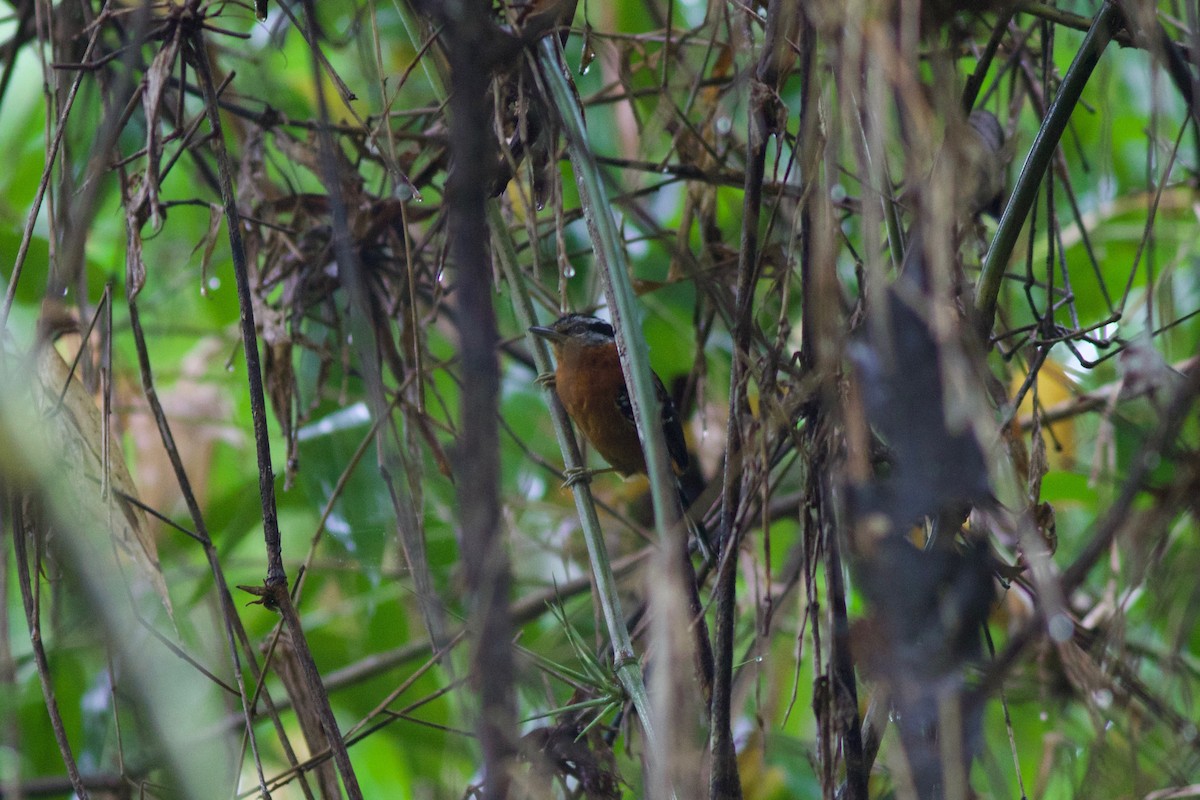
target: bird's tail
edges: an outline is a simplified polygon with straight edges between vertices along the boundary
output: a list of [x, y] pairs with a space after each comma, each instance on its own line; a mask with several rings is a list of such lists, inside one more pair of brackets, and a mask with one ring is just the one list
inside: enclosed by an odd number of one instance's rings
[[714, 565], [716, 553], [703, 520], [704, 509], [696, 506], [696, 501], [703, 493], [704, 486], [702, 481], [694, 479], [689, 480], [690, 476], [686, 473], [676, 477], [676, 488], [682, 510], [683, 518], [687, 526], [689, 534], [695, 540], [696, 545], [705, 561]]

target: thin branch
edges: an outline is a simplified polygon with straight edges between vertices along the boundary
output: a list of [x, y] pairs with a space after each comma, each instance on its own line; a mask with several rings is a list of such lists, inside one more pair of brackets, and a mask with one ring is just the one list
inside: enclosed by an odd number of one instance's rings
[[40, 569], [31, 572], [26, 541], [34, 532], [25, 518], [24, 499], [5, 492], [11, 504], [11, 527], [17, 570], [17, 576], [37, 672], [54, 737], [76, 795], [83, 800], [90, 796], [72, 751], [59, 708], [47, 657], [42, 638], [40, 609], [33, 592], [34, 576], [39, 575]]
[[995, 235], [989, 248], [976, 289], [974, 306], [978, 333], [985, 341], [990, 336], [1005, 268], [1040, 187], [1044, 175], [1056, 152], [1062, 135], [1090, 77], [1121, 19], [1116, 0], [1105, 0], [1064, 77], [1055, 100], [1051, 104], [1021, 170], [1011, 196], [1004, 209]]
[[513, 656], [510, 644], [513, 629], [507, 606], [512, 576], [501, 524], [499, 492], [500, 478], [498, 415], [500, 378], [498, 356], [499, 333], [492, 298], [492, 264], [487, 251], [486, 188], [492, 184], [489, 121], [487, 97], [491, 63], [487, 55], [496, 38], [489, 26], [491, 8], [487, 0], [478, 0], [444, 7], [451, 84], [450, 115], [450, 144], [455, 164], [448, 177], [449, 231], [451, 252], [458, 270], [456, 286], [462, 385], [460, 412], [460, 438], [454, 454], [460, 542], [472, 597], [472, 682], [480, 694], [476, 728], [483, 753], [483, 800], [503, 800], [509, 796], [512, 763], [517, 751]]
[[215, 84], [202, 34], [196, 33], [189, 46], [205, 96], [206, 109], [213, 134], [212, 145], [215, 152], [238, 293], [244, 356], [246, 360], [251, 409], [259, 473], [259, 488], [268, 565], [264, 588], [270, 605], [278, 609], [292, 633], [297, 657], [309, 687], [317, 701], [317, 706], [334, 754], [334, 759], [351, 800], [361, 800], [361, 791], [337, 724], [287, 588], [287, 575], [283, 565], [261, 369], [248, 269], [241, 233], [241, 222], [232, 183], [232, 172], [222, 130]]

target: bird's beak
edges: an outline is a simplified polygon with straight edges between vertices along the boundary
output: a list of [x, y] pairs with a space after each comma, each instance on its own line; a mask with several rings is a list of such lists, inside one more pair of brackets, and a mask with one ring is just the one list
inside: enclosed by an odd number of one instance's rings
[[541, 326], [533, 326], [528, 329], [531, 333], [555, 343], [560, 343], [566, 340], [568, 337], [553, 328]]

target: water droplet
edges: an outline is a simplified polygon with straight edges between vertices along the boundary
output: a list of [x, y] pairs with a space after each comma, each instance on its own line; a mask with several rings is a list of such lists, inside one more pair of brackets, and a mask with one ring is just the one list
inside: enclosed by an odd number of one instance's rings
[[592, 63], [596, 56], [595, 50], [592, 44], [591, 30], [590, 25], [585, 28], [581, 51], [579, 74], [586, 75], [590, 69]]
[[733, 123], [731, 118], [727, 116], [722, 116], [717, 118], [715, 126], [718, 133], [725, 136], [731, 132]]
[[1051, 617], [1048, 623], [1048, 633], [1052, 640], [1061, 643], [1068, 641], [1072, 637], [1074, 630], [1074, 625], [1070, 618], [1064, 613], [1057, 613]]
[[574, 278], [576, 274], [576, 270], [573, 265], [567, 264], [563, 269], [563, 276], [568, 279]]

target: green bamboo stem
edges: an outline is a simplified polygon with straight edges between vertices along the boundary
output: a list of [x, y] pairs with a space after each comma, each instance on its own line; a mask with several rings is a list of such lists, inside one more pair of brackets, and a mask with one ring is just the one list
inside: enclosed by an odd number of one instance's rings
[[659, 405], [650, 367], [647, 345], [640, 333], [641, 310], [631, 284], [619, 233], [613, 219], [596, 160], [587, 142], [585, 126], [579, 106], [566, 74], [557, 39], [546, 37], [541, 42], [545, 77], [550, 97], [560, 115], [588, 229], [596, 249], [626, 381], [630, 391], [635, 420], [645, 451], [657, 531], [661, 543], [667, 545], [679, 519], [679, 509], [664, 437], [659, 420]]
[[1065, 74], [1057, 95], [1051, 104], [1015, 184], [1011, 198], [1005, 207], [992, 243], [984, 260], [974, 302], [978, 332], [984, 340], [989, 336], [994, 322], [998, 296], [1005, 269], [1024, 223], [1032, 207], [1042, 180], [1084, 88], [1112, 36], [1120, 15], [1117, 5], [1110, 0], [1104, 4], [1095, 17], [1072, 63]]
[[[649, 699], [642, 673], [624, 619], [617, 586], [590, 488], [586, 481], [573, 484], [573, 494], [592, 568], [597, 594], [613, 648], [615, 674], [632, 701], [642, 723], [647, 743], [653, 753], [657, 741], [651, 720]], [[521, 326], [527, 329], [538, 323], [523, 275], [518, 266], [518, 256], [496, 201], [487, 206], [495, 256], [506, 279], [510, 284], [514, 310]], [[568, 470], [582, 469], [585, 465], [573, 435], [569, 419], [553, 390], [547, 390], [556, 436]], [[554, 371], [547, 345], [540, 337], [530, 334], [528, 338], [537, 370], [542, 374]]]
[[[580, 196], [581, 206], [599, 264], [624, 375], [646, 459], [658, 538], [664, 553], [673, 552], [673, 538], [679, 535], [680, 510], [660, 419], [660, 408], [649, 362], [648, 348], [640, 333], [641, 311], [632, 288], [621, 242], [595, 157], [588, 144], [585, 125], [557, 37], [544, 37], [540, 43], [541, 75], [545, 82], [548, 98], [558, 113]], [[630, 694], [642, 723], [654, 766], [665, 769], [667, 754], [660, 749], [661, 741], [655, 734], [653, 718], [640, 672], [618, 664], [618, 676], [643, 692], [640, 697]]]
[[[643, 677], [623, 615], [617, 586], [590, 488], [586, 483], [576, 483], [572, 489], [590, 560], [597, 593], [614, 653], [614, 671], [642, 721], [643, 734], [652, 753], [658, 745], [652, 720], [649, 698]], [[526, 329], [538, 323], [514, 245], [497, 203], [492, 201], [487, 210], [493, 245], [493, 254], [510, 286], [514, 310], [521, 325]], [[573, 435], [569, 419], [554, 393], [548, 392], [556, 436], [568, 470], [585, 467]], [[551, 372], [553, 367], [545, 341], [531, 334], [529, 338], [537, 370], [541, 373]], [[421, 26], [415, 17], [407, 13], [403, 18], [416, 47], [421, 39]], [[435, 71], [427, 70], [440, 98], [445, 96], [444, 83]], [[566, 90], [569, 100], [561, 107], [577, 110], [568, 86]], [[665, 458], [666, 448], [658, 430], [660, 449]], [[545, 37], [544, 42], [558, 42], [557, 37]], [[408, 13], [407, 5], [402, 3], [396, 6]]]

